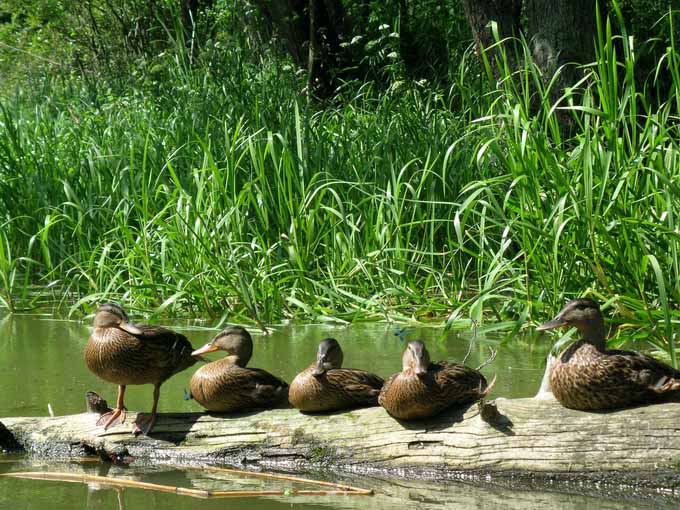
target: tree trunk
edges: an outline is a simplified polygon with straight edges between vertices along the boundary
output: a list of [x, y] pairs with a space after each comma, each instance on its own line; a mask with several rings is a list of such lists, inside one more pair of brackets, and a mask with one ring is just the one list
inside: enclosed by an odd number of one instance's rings
[[[498, 27], [499, 37], [503, 39], [510, 37], [519, 37], [521, 29], [521, 16], [522, 0], [464, 0], [464, 10], [473, 34], [477, 53], [481, 56], [482, 50], [496, 43], [489, 23], [495, 21]], [[512, 44], [507, 53], [509, 60], [514, 63], [514, 49]], [[498, 73], [498, 65], [494, 56], [491, 61], [494, 68], [494, 73]]]
[[[559, 67], [567, 63], [585, 64], [594, 60], [594, 42], [596, 35], [596, 0], [526, 0], [526, 11], [531, 48], [534, 60], [542, 71], [546, 79], [550, 79]], [[567, 66], [562, 72], [557, 91], [574, 84], [583, 74], [573, 66]]]
[[338, 85], [338, 79], [343, 73], [345, 66], [341, 44], [350, 32], [350, 24], [341, 0], [257, 0], [256, 4], [264, 16], [271, 24], [280, 37], [285, 47], [297, 65], [308, 69], [308, 94], [313, 97], [324, 98], [330, 97]]
[[418, 64], [417, 59], [417, 53], [415, 50], [415, 39], [411, 24], [409, 8], [406, 0], [399, 0], [399, 30], [400, 36], [399, 38], [400, 52], [407, 73], [412, 75], [411, 70]]
[[200, 2], [199, 0], [182, 0], [181, 4], [181, 8], [182, 22], [185, 30], [190, 34], [193, 29], [194, 24], [195, 25], [198, 13]]
[[95, 425], [97, 414], [84, 414], [51, 418], [0, 418], [0, 447], [7, 449], [20, 447], [35, 456], [72, 457], [96, 453], [109, 458], [164, 459], [172, 461], [213, 462], [263, 469], [278, 469], [301, 472], [319, 467], [358, 474], [373, 474], [436, 480], [482, 476], [573, 482], [598, 482], [644, 484], [651, 487], [667, 487], [671, 480], [677, 481], [677, 467], [680, 463], [680, 437], [677, 433], [680, 404], [671, 403], [604, 413], [586, 413], [563, 408], [553, 399], [498, 399], [495, 403], [454, 410], [427, 421], [399, 422], [378, 407], [331, 414], [305, 415], [293, 409], [280, 409], [226, 416], [196, 413], [160, 415], [152, 436], [135, 438], [130, 433], [134, 412], [128, 415], [129, 421], [106, 431]]
[[271, 25], [295, 63], [300, 66], [307, 66], [308, 52], [307, 47], [309, 36], [309, 19], [306, 10], [306, 0], [255, 0], [254, 2], [263, 16]]
[[309, 0], [309, 42], [308, 65], [308, 95], [312, 97], [323, 98], [331, 97], [339, 84], [337, 79], [343, 72], [344, 65], [340, 45], [347, 31], [345, 11], [340, 0]]

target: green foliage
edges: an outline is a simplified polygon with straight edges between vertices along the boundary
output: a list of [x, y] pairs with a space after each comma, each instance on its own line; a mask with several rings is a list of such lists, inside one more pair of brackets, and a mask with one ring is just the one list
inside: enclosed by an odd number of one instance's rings
[[[554, 100], [555, 79], [545, 82], [524, 44], [521, 70], [503, 69], [498, 79], [480, 72], [476, 56], [462, 51], [447, 92], [405, 79], [399, 67], [387, 69], [390, 85], [348, 83], [335, 104], [321, 109], [300, 95], [306, 80], [288, 62], [257, 43], [240, 14], [226, 10], [220, 21], [240, 30], [217, 30], [195, 50], [178, 21], [164, 24], [165, 48], [127, 77], [130, 87], [95, 86], [79, 77], [42, 81], [40, 87], [4, 97], [0, 119], [0, 274], [4, 307], [30, 306], [30, 284], [40, 282], [60, 289], [63, 301], [75, 309], [116, 298], [136, 307], [171, 314], [202, 314], [263, 324], [284, 319], [349, 321], [362, 319], [437, 320], [455, 326], [494, 319], [506, 327], [517, 327], [535, 316], [551, 316], [564, 300], [587, 291], [608, 304], [625, 330], [646, 327], [646, 337], [675, 360], [674, 324], [679, 320], [680, 291], [677, 218], [680, 213], [679, 91], [680, 60], [669, 15], [666, 47], [651, 73], [639, 69], [639, 56], [623, 28], [619, 37], [610, 23], [601, 19], [596, 62], [586, 67], [583, 81]], [[399, 47], [391, 27], [375, 38], [375, 63]]]

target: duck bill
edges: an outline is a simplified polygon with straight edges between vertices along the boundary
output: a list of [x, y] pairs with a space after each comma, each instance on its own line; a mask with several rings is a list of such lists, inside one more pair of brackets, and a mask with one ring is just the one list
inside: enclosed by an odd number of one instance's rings
[[119, 325], [119, 328], [133, 335], [143, 335], [143, 331], [135, 326], [126, 321], [122, 321]]
[[567, 322], [559, 317], [557, 317], [537, 327], [535, 331], [542, 331], [555, 329], [567, 326]]
[[424, 360], [418, 359], [416, 365], [414, 369], [414, 373], [419, 377], [422, 377], [426, 375], [428, 371], [428, 368], [423, 361]]
[[323, 375], [328, 369], [329, 368], [327, 363], [325, 363], [322, 359], [318, 359], [316, 364], [312, 372], [312, 375], [317, 377]]
[[218, 349], [216, 346], [211, 343], [208, 343], [198, 349], [193, 351], [191, 355], [195, 357], [204, 354], [217, 351]]

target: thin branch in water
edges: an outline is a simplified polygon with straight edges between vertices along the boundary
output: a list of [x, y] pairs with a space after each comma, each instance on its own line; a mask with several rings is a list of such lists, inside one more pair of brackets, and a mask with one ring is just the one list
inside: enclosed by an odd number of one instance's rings
[[463, 359], [462, 364], [465, 364], [467, 360], [471, 353], [473, 344], [475, 343], [477, 335], [477, 327], [478, 325], [476, 320], [475, 319], [471, 319], [472, 328], [473, 332], [473, 337], [471, 341], [469, 342], [468, 346], [468, 350], [464, 358]]
[[[259, 478], [282, 480], [334, 488], [338, 489], [343, 492], [354, 492], [368, 495], [374, 492], [369, 489], [365, 489], [338, 483], [307, 479], [293, 476], [269, 473], [248, 471], [230, 468], [225, 468], [214, 466], [188, 466], [169, 464], [164, 465], [178, 469], [188, 469], [229, 473]], [[296, 491], [298, 494], [302, 491]]]
[[482, 364], [478, 366], [476, 370], [480, 370], [494, 361], [497, 355], [497, 350], [492, 348], [490, 348], [490, 356]]
[[[114, 487], [125, 487], [184, 495], [199, 498], [221, 498], [238, 497], [316, 495], [368, 495], [373, 494], [371, 490], [356, 488], [328, 482], [321, 482], [293, 477], [287, 477], [283, 475], [271, 475], [263, 473], [257, 473], [260, 477], [282, 479], [334, 487], [338, 490], [246, 490], [218, 491], [177, 487], [121, 478], [59, 472], [40, 472], [15, 472], [0, 474], [0, 476], [29, 479], [82, 483], [89, 483], [93, 482]], [[254, 475], [245, 471], [198, 467], [194, 469], [210, 469], [214, 471], [221, 471]]]

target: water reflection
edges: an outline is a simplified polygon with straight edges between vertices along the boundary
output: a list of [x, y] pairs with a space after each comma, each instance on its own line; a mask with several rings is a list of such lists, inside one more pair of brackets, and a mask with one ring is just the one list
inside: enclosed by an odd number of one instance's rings
[[[341, 342], [345, 355], [345, 366], [366, 369], [386, 377], [399, 370], [405, 341], [418, 338], [425, 339], [433, 359], [462, 360], [470, 350], [467, 364], [477, 367], [488, 355], [490, 345], [498, 349], [496, 362], [482, 370], [489, 379], [496, 374], [497, 380], [492, 396], [520, 397], [533, 395], [539, 385], [545, 357], [550, 347], [550, 342], [541, 342], [527, 336], [509, 338], [497, 333], [477, 336], [473, 343], [471, 332], [450, 332], [444, 335], [441, 329], [425, 327], [405, 327], [381, 324], [360, 324], [349, 327], [337, 327], [325, 325], [291, 326], [276, 328], [271, 335], [265, 336], [253, 329], [254, 353], [250, 365], [268, 370], [290, 382], [295, 375], [314, 360], [318, 341], [331, 335]], [[0, 319], [0, 350], [1, 354], [0, 387], [6, 390], [0, 393], [0, 415], [29, 416], [47, 415], [48, 402], [57, 414], [79, 413], [85, 410], [84, 397], [86, 390], [94, 390], [110, 402], [115, 401], [116, 387], [97, 378], [88, 371], [82, 358], [82, 352], [90, 330], [90, 325], [72, 321], [54, 320], [47, 316], [17, 315]], [[163, 385], [159, 407], [160, 412], [185, 412], [202, 410], [197, 403], [183, 399], [192, 372], [197, 368], [193, 367], [176, 375]], [[152, 400], [152, 386], [131, 386], [126, 393], [126, 403], [130, 409], [148, 409]], [[176, 323], [173, 327], [187, 335], [196, 347], [210, 340], [217, 330]], [[217, 354], [208, 356], [214, 359], [221, 357]]]
[[[438, 328], [397, 326], [382, 324], [361, 324], [348, 327], [324, 325], [278, 327], [267, 337], [252, 329], [255, 350], [250, 366], [263, 368], [289, 381], [314, 360], [318, 341], [331, 335], [341, 342], [345, 355], [345, 366], [366, 369], [386, 377], [400, 369], [402, 352], [407, 340], [419, 338], [426, 342], [433, 359], [462, 360], [469, 351], [468, 365], [477, 366], [488, 357], [490, 345], [498, 349], [497, 360], [483, 370], [487, 378], [498, 377], [491, 396], [520, 397], [533, 395], [538, 388], [550, 343], [538, 341], [528, 336], [509, 337], [498, 333], [479, 334], [473, 341], [471, 332], [443, 332]], [[85, 411], [85, 392], [93, 389], [113, 403], [116, 393], [115, 386], [101, 381], [88, 371], [81, 356], [90, 330], [90, 325], [72, 321], [54, 320], [48, 316], [17, 315], [0, 319], [0, 416], [46, 416], [48, 403], [58, 415]], [[254, 509], [269, 510], [294, 507], [302, 509], [326, 508], [343, 509], [366, 508], [399, 509], [416, 504], [418, 509], [459, 508], [625, 508], [628, 504], [578, 495], [557, 494], [541, 490], [526, 492], [454, 483], [436, 484], [401, 480], [397, 483], [364, 478], [345, 482], [376, 489], [376, 494], [369, 499], [353, 496], [243, 498], [239, 499], [200, 501], [201, 509]], [[51, 509], [175, 510], [198, 508], [197, 500], [172, 494], [80, 484], [2, 478], [0, 482], [0, 508]], [[201, 488], [271, 487], [271, 483], [251, 478], [227, 479], [208, 472], [179, 470], [162, 466], [119, 466], [92, 464], [42, 462], [34, 464], [0, 462], [0, 472], [10, 470], [72, 470], [103, 476], [129, 477], [166, 485]], [[194, 367], [173, 377], [164, 384], [159, 407], [160, 412], [196, 412], [202, 409], [194, 402], [183, 398]], [[152, 386], [132, 386], [125, 395], [130, 410], [150, 408]], [[168, 324], [187, 335], [196, 347], [211, 339], [217, 330], [192, 326], [188, 323]]]
[[[239, 498], [198, 500], [186, 496], [128, 488], [114, 488], [92, 483], [65, 483], [7, 478], [0, 483], [0, 507], [33, 510], [48, 508], [58, 510], [81, 508], [89, 510], [136, 510], [231, 509], [277, 510], [281, 508], [296, 508], [307, 510], [322, 508], [345, 509], [349, 510], [369, 508], [384, 510], [401, 510], [405, 507], [415, 507], [420, 510], [459, 509], [520, 509], [527, 510], [551, 508], [570, 509], [582, 509], [677, 508], [677, 502], [656, 499], [627, 501], [618, 501], [605, 497], [598, 498], [581, 494], [562, 494], [539, 488], [523, 491], [488, 485], [476, 485], [460, 482], [433, 483], [404, 480], [383, 480], [363, 476], [360, 483], [374, 489], [374, 496], [267, 496], [255, 498]], [[310, 487], [283, 481], [260, 479], [193, 469], [185, 470], [161, 465], [151, 466], [123, 467], [109, 465], [49, 462], [49, 464], [20, 461], [10, 464], [0, 464], [0, 472], [34, 470], [45, 470], [127, 478], [165, 485], [213, 490], [274, 490]], [[356, 480], [333, 480], [357, 484]]]

